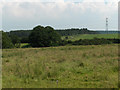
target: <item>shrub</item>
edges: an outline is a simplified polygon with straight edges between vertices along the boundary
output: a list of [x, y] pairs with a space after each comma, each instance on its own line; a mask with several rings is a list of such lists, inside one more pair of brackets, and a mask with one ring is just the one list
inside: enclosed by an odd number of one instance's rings
[[82, 40], [82, 39], [75, 41], [71, 44], [76, 45], [95, 45], [108, 44], [115, 43], [111, 40], [105, 39], [104, 38], [98, 39], [100, 38], [95, 38], [93, 39], [86, 39]]

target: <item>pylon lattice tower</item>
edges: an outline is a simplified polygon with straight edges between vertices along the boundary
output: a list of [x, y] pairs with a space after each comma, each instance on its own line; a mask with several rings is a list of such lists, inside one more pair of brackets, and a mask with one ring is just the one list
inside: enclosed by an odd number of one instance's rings
[[106, 18], [106, 31], [108, 34], [108, 18]]

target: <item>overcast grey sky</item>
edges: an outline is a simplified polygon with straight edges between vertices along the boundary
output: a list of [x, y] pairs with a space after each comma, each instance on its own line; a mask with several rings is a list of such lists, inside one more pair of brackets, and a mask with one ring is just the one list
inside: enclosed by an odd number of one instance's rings
[[114, 29], [118, 30], [118, 1], [116, 0], [107, 0], [75, 0], [73, 3], [73, 0], [54, 0], [50, 1], [47, 0], [46, 2], [42, 0], [30, 0], [32, 1], [24, 0], [23, 1], [17, 0], [10, 1], [6, 0], [6, 1], [4, 0], [0, 7], [2, 7], [2, 12], [0, 11], [2, 14], [2, 24], [0, 21], [0, 26], [3, 26], [1, 28], [5, 31], [15, 30], [26, 29], [31, 29], [37, 25], [40, 25], [45, 26], [49, 25], [56, 29], [71, 28], [78, 28], [87, 27], [88, 29], [101, 30], [105, 30], [105, 20], [107, 16], [109, 19], [109, 29], [113, 30]]

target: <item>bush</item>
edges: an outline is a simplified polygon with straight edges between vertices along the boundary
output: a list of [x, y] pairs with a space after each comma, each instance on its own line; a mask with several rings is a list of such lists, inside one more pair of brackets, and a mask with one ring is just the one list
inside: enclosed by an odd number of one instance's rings
[[62, 40], [59, 45], [62, 46], [64, 46], [68, 44], [69, 43], [65, 40]]
[[95, 38], [93, 39], [86, 39], [82, 40], [82, 39], [75, 41], [71, 44], [76, 45], [95, 45], [108, 44], [115, 43], [111, 40], [105, 39], [104, 38], [98, 39], [100, 38]]

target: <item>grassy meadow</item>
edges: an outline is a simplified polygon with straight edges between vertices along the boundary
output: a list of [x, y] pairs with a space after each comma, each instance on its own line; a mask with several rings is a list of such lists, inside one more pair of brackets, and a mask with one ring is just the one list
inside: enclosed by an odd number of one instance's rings
[[[118, 34], [82, 34], [80, 35], [81, 34], [78, 35], [68, 36], [68, 40], [72, 40], [73, 41], [81, 39], [87, 39], [100, 38], [111, 39], [115, 38], [118, 39]], [[62, 39], [65, 39], [65, 36], [63, 36]]]
[[111, 44], [107, 45], [101, 45], [75, 46], [62, 46], [58, 47], [38, 48], [28, 48], [8, 49], [3, 49], [2, 62], [2, 84], [3, 88], [117, 88], [118, 86], [118, 45], [116, 44]]

